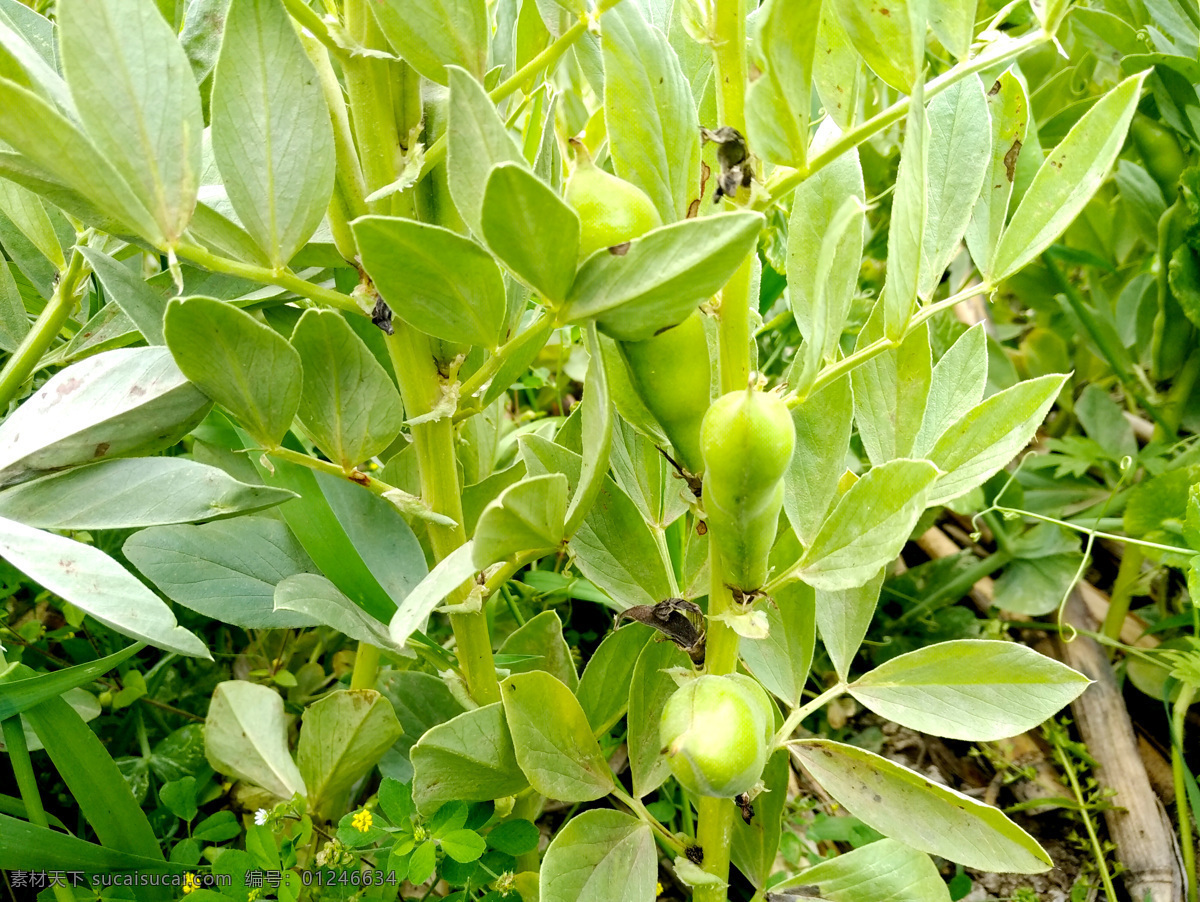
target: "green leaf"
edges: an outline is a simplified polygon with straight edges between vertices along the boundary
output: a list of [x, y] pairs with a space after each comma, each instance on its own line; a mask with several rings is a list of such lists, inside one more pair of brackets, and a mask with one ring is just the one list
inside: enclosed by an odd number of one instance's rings
[[[375, 687], [391, 703], [404, 732], [381, 758], [379, 764], [380, 772], [394, 781], [410, 783], [414, 777], [410, 756], [411, 748], [427, 731], [462, 713], [464, 709], [444, 682], [431, 674], [418, 671], [385, 670], [379, 676]], [[380, 791], [381, 806], [384, 804], [385, 793], [382, 785]], [[384, 810], [394, 823], [398, 823], [385, 806]], [[385, 779], [384, 787], [390, 782]]]
[[933, 98], [928, 107], [929, 139], [927, 169], [927, 216], [921, 250], [918, 295], [926, 299], [930, 298], [959, 247], [988, 172], [991, 155], [989, 109], [979, 77], [969, 77], [954, 84]]
[[293, 492], [238, 482], [220, 469], [180, 457], [113, 459], [24, 482], [0, 491], [0, 516], [39, 528], [83, 530], [154, 526], [213, 519], [265, 509], [297, 496]]
[[488, 846], [510, 855], [517, 856], [536, 851], [540, 840], [540, 831], [535, 824], [527, 820], [515, 819], [497, 825], [488, 832], [485, 838]]
[[420, 629], [434, 609], [451, 592], [473, 576], [477, 571], [473, 562], [474, 542], [469, 541], [445, 557], [434, 568], [405, 598], [389, 621], [389, 632], [395, 644], [403, 646], [414, 632]]
[[297, 764], [309, 794], [309, 802], [315, 811], [329, 814], [342, 809], [346, 803], [345, 795], [354, 783], [367, 774], [403, 732], [390, 703], [374, 689], [334, 691], [309, 706], [303, 716], [297, 752]]
[[1123, 144], [1147, 71], [1124, 80], [1100, 99], [1073, 127], [1042, 164], [1001, 237], [993, 259], [989, 279], [994, 285], [1020, 270], [1049, 246], [1081, 212], [1105, 178]]
[[973, 261], [981, 272], [987, 273], [993, 270], [991, 262], [1005, 224], [1016, 173], [1016, 164], [1027, 136], [1029, 105], [1024, 86], [1011, 68], [1004, 72], [989, 90], [986, 96], [990, 118], [991, 148], [990, 168], [985, 178], [982, 191], [972, 211], [971, 219], [965, 234], [965, 239]]
[[815, 606], [814, 589], [803, 583], [795, 581], [775, 591], [775, 604], [764, 604], [758, 609], [765, 615], [769, 631], [765, 639], [749, 639], [742, 637], [739, 644], [740, 655], [751, 672], [764, 687], [793, 708], [800, 706], [812, 659], [815, 640]]
[[738, 212], [691, 219], [656, 229], [632, 241], [627, 252], [619, 256], [602, 249], [587, 259], [578, 273], [560, 318], [568, 323], [596, 320], [601, 330], [614, 339], [631, 341], [644, 340], [665, 328], [679, 323], [706, 298], [719, 291], [753, 248], [764, 220], [759, 213]]
[[67, 265], [59, 239], [40, 199], [31, 192], [8, 180], [0, 180], [0, 211], [12, 221], [14, 225], [57, 270], [65, 269]]
[[603, 14], [601, 20], [604, 67], [604, 109], [610, 153], [618, 176], [642, 189], [653, 201], [664, 223], [671, 223], [686, 216], [691, 202], [699, 197], [699, 185], [693, 182], [700, 167], [700, 127], [690, 86], [673, 49], [662, 32], [654, 30], [647, 22], [636, 4], [621, 4]]
[[847, 680], [850, 667], [860, 647], [870, 625], [876, 608], [884, 578], [883, 568], [861, 586], [838, 590], [817, 590], [815, 594], [816, 620], [823, 644], [840, 679]]
[[205, 616], [248, 629], [309, 627], [317, 623], [310, 615], [274, 610], [275, 584], [295, 574], [315, 571], [315, 566], [283, 522], [265, 517], [243, 517], [199, 526], [172, 526], [147, 528], [127, 538], [122, 553], [158, 589], [174, 601]]
[[476, 235], [482, 235], [482, 208], [486, 193], [486, 184], [494, 168], [501, 163], [514, 163], [527, 168], [528, 163], [508, 132], [494, 105], [477, 79], [459, 67], [448, 67], [450, 95], [447, 131], [447, 155], [446, 174], [448, 189], [454, 204], [462, 218]]
[[481, 82], [487, 69], [489, 31], [486, 0], [383, 0], [371, 5], [376, 19], [388, 40], [403, 59], [426, 78], [443, 85], [448, 83], [447, 66], [459, 66]]
[[460, 829], [448, 833], [440, 838], [440, 843], [445, 854], [455, 861], [465, 863], [476, 861], [486, 850], [486, 844], [483, 838], [473, 830], [467, 829]]
[[205, 754], [212, 769], [260, 787], [282, 799], [290, 799], [294, 793], [306, 796], [305, 782], [288, 749], [288, 723], [281, 695], [268, 687], [240, 680], [219, 682], [213, 693], [205, 724]]
[[654, 841], [649, 827], [634, 817], [612, 810], [598, 809], [583, 812], [566, 823], [553, 839], [545, 854], [539, 876], [539, 902], [624, 902], [654, 898], [658, 864]]
[[431, 815], [446, 801], [487, 801], [517, 794], [530, 785], [518, 765], [501, 702], [497, 702], [462, 714], [432, 728], [411, 748], [410, 755], [414, 774], [412, 788], [413, 799], [419, 811], [426, 816]]
[[785, 478], [784, 509], [788, 520], [800, 541], [806, 545], [811, 544], [825, 518], [836, 495], [838, 482], [845, 468], [846, 453], [852, 431], [853, 403], [850, 378], [843, 376], [791, 409], [792, 420], [796, 430], [796, 447]]
[[[16, 350], [30, 330], [30, 322], [18, 287], [13, 275], [14, 264], [0, 261], [0, 346], [10, 353]], [[11, 183], [0, 180], [0, 186]]]
[[[619, 608], [634, 604], [654, 604], [671, 595], [664, 563], [652, 533], [632, 501], [609, 477], [605, 477], [603, 487], [580, 527], [568, 542], [583, 575], [620, 602]], [[521, 454], [532, 474], [558, 472], [566, 474], [569, 483], [577, 483], [581, 465], [581, 456], [532, 434], [520, 439]]]
[[510, 673], [520, 673], [543, 670], [558, 679], [574, 693], [580, 683], [570, 649], [563, 635], [563, 625], [557, 613], [552, 610], [546, 610], [527, 621], [510, 634], [499, 650], [499, 655], [528, 656], [528, 660], [509, 666]]
[[397, 389], [382, 366], [341, 315], [335, 312], [310, 309], [299, 319], [290, 341], [299, 354], [303, 368], [303, 384], [298, 411], [299, 419], [315, 442], [331, 461], [349, 469], [380, 453], [394, 441], [403, 424], [403, 406]]
[[359, 607], [380, 621], [390, 620], [398, 604], [426, 576], [426, 560], [415, 535], [393, 504], [348, 480], [281, 460], [271, 461], [271, 470], [251, 455], [263, 483], [288, 488], [302, 497], [279, 507], [280, 514], [320, 571]]
[[474, 541], [474, 562], [476, 569], [481, 570], [526, 551], [548, 554], [559, 548], [565, 537], [568, 486], [566, 477], [560, 473], [528, 477], [507, 488], [485, 508], [477, 523]]
[[974, 407], [944, 433], [933, 447], [930, 458], [944, 473], [930, 491], [927, 503], [931, 506], [941, 504], [960, 496], [981, 484], [1005, 466], [1026, 445], [1042, 422], [1068, 376], [1052, 374], [1026, 381], [993, 395]]
[[106, 457], [153, 453], [176, 443], [202, 420], [211, 405], [196, 387], [187, 382], [165, 348], [138, 348], [107, 351], [61, 370], [0, 424], [0, 485], [28, 479], [39, 471], [56, 470]]
[[201, 390], [215, 401], [228, 409], [257, 441], [269, 448], [278, 447], [291, 425], [300, 401], [302, 370], [300, 355], [276, 331], [233, 305], [207, 297], [193, 297], [169, 303], [165, 317], [164, 332], [168, 346], [181, 370]]
[[746, 115], [749, 144], [757, 154], [772, 163], [795, 167], [803, 166], [806, 158], [809, 119], [812, 102], [812, 71], [818, 30], [811, 26], [820, 17], [821, 0], [805, 0], [801, 3], [770, 0], [757, 11], [757, 45], [762, 75], [750, 84], [746, 94]]
[[81, 122], [103, 158], [109, 159], [133, 190], [134, 195], [149, 210], [158, 228], [155, 244], [175, 245], [186, 228], [196, 202], [201, 166], [201, 137], [204, 126], [199, 93], [189, 62], [172, 29], [167, 25], [152, 0], [65, 0], [57, 10], [63, 67]]
[[164, 345], [163, 320], [167, 302], [128, 268], [111, 257], [93, 248], [81, 247], [80, 251], [91, 266], [109, 298], [131, 319], [150, 345]]
[[[918, 78], [911, 96], [900, 163], [897, 176], [888, 233], [886, 281], [882, 290], [883, 334], [890, 339], [898, 339], [903, 336], [916, 302], [919, 285], [921, 255], [928, 218], [928, 162], [930, 135], [923, 97], [923, 82]], [[902, 3], [893, 4], [902, 15], [906, 4]], [[839, 1], [839, 10], [845, 9], [847, 4]]]
[[46, 673], [40, 673], [20, 676], [15, 669], [3, 671], [3, 678], [0, 682], [0, 722], [21, 713], [46, 700], [58, 697], [71, 689], [92, 681], [111, 670], [144, 647], [142, 643], [135, 643], [113, 654], [91, 662]]
[[928, 395], [919, 430], [911, 448], [911, 453], [918, 456], [928, 455], [939, 438], [956, 422], [982, 400], [986, 384], [987, 368], [986, 334], [982, 324], [976, 324], [960, 336], [933, 368], [929, 385]]
[[613, 429], [613, 407], [609, 393], [605, 365], [599, 343], [599, 337], [594, 325], [589, 325], [585, 333], [589, 359], [580, 411], [582, 436], [582, 446], [589, 450], [583, 458], [578, 483], [567, 508], [564, 534], [569, 537], [575, 533], [590, 511], [604, 484], [610, 463]]
[[939, 0], [929, 7], [929, 25], [934, 34], [947, 50], [958, 60], [964, 60], [968, 56], [974, 30], [977, 6], [977, 0]]
[[834, 902], [950, 902], [951, 896], [945, 881], [929, 856], [893, 839], [882, 839], [824, 861], [772, 887], [781, 896], [791, 889], [816, 887], [822, 899]]
[[925, 508], [927, 491], [938, 474], [937, 468], [927, 461], [897, 459], [872, 469], [849, 489], [828, 517], [798, 565], [797, 576], [817, 589], [838, 590], [863, 585], [900, 552]]
[[205, 644], [194, 634], [178, 625], [169, 607], [119, 564], [99, 549], [9, 520], [0, 519], [0, 554], [13, 566], [46, 588], [118, 632], [161, 648], [191, 656], [211, 658]]
[[[685, 652], [671, 642], [650, 641], [642, 648], [633, 671], [628, 694], [628, 728], [627, 743], [634, 797], [641, 798], [656, 790], [671, 774], [669, 762], [662, 752], [663, 744], [660, 737], [660, 726], [663, 708], [679, 686], [667, 671], [672, 668], [692, 669], [691, 661]], [[639, 627], [626, 627], [631, 631]]]
[[167, 872], [180, 873], [186, 869], [183, 865], [106, 848], [51, 829], [35, 826], [25, 821], [0, 814], [0, 868], [7, 870], [41, 870], [84, 871], [92, 873], [106, 873], [119, 870], [160, 873]]
[[791, 742], [789, 746], [812, 777], [854, 816], [885, 835], [902, 836], [906, 845], [980, 870], [1019, 873], [1041, 873], [1052, 867], [1052, 860], [1033, 838], [996, 809], [949, 788], [933, 783], [919, 774], [888, 759], [856, 747], [823, 739], [810, 739]]
[[569, 688], [549, 673], [534, 671], [510, 676], [501, 683], [501, 695], [518, 763], [534, 789], [547, 797], [574, 802], [591, 801], [606, 795], [614, 786], [613, 776], [592, 733], [585, 714]]
[[446, 341], [473, 344], [493, 349], [497, 346], [504, 321], [505, 297], [502, 273], [492, 257], [475, 242], [442, 227], [394, 217], [368, 216], [355, 220], [352, 226], [365, 270], [370, 274], [378, 291], [398, 317], [423, 332]]
[[[918, 85], [924, 58], [924, 39], [926, 27], [926, 0], [901, 0], [883, 5], [861, 3], [856, 0], [834, 0], [834, 7], [846, 32], [854, 47], [863, 57], [870, 68], [888, 85], [906, 93]], [[915, 103], [919, 104], [920, 96], [913, 92], [916, 98]]]
[[386, 624], [374, 618], [341, 592], [331, 581], [320, 575], [311, 573], [297, 573], [282, 579], [275, 585], [273, 596], [274, 612], [293, 612], [309, 624], [319, 624], [333, 628], [355, 640], [398, 651], [399, 647], [392, 642]]
[[1079, 577], [1083, 555], [1077, 552], [1046, 555], [1031, 559], [1018, 559], [1011, 562], [995, 582], [993, 600], [996, 606], [1011, 612], [1033, 616], [1046, 615], [1058, 608], [1064, 597]]
[[[932, 378], [931, 352], [927, 324], [921, 324], [911, 331], [897, 347], [891, 348], [866, 361], [852, 371], [855, 418], [864, 449], [871, 463], [877, 466], [894, 459], [910, 455], [921, 427]], [[884, 336], [885, 304], [880, 302], [875, 308], [859, 335], [856, 349], [863, 349]]]
[[575, 692], [596, 737], [608, 732], [626, 712], [630, 696], [629, 691], [635, 666], [640, 654], [651, 639], [651, 634], [634, 626], [609, 632], [588, 660]]
[[864, 82], [863, 61], [851, 42], [832, 3], [823, 3], [817, 29], [817, 46], [814, 58], [813, 78], [819, 99], [830, 115], [831, 121], [839, 130], [848, 130], [853, 124], [858, 111], [862, 83]]
[[131, 792], [128, 785], [99, 738], [72, 707], [63, 698], [53, 698], [27, 710], [24, 715], [38, 736], [79, 809], [103, 845], [116, 850], [154, 859], [162, 859], [162, 854], [153, 829]]
[[211, 105], [212, 149], [230, 201], [241, 222], [275, 268], [286, 266], [295, 253], [307, 242], [323, 218], [334, 187], [335, 153], [330, 114], [315, 70], [301, 44], [292, 21], [280, 0], [231, 0], [226, 20], [220, 55], [215, 69]]
[[960, 640], [939, 643], [890, 659], [852, 683], [848, 692], [871, 711], [897, 723], [927, 734], [973, 741], [992, 741], [1007, 738], [1032, 729], [1079, 696], [1091, 681], [1063, 664], [1012, 641]]
[[[855, 149], [842, 155], [801, 183], [795, 194], [787, 234], [787, 275], [790, 305], [800, 331], [812, 349], [805, 351], [804, 364], [810, 369], [827, 355], [835, 353], [856, 290], [864, 237], [862, 219], [839, 211], [855, 209], [849, 198], [855, 198], [865, 205], [865, 191], [858, 153]], [[836, 129], [824, 124], [817, 133], [813, 151], [820, 151], [823, 144], [835, 137]]]
[[517, 276], [548, 300], [559, 304], [565, 300], [575, 274], [581, 225], [578, 216], [552, 189], [521, 165], [513, 163], [501, 163], [493, 169], [487, 179], [481, 213], [482, 235], [488, 246]]

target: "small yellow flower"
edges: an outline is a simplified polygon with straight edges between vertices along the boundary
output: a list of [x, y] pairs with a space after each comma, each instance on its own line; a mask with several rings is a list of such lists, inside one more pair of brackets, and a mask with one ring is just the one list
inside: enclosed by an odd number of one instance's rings
[[249, 902], [256, 902], [261, 894], [261, 890], [256, 888], [251, 890], [247, 898]]
[[664, 890], [663, 884], [661, 882], [657, 882], [656, 887], [656, 896], [660, 896], [663, 894]]
[[372, 827], [373, 819], [371, 812], [365, 809], [355, 814], [352, 820], [352, 826], [361, 833], [366, 833]]
[[201, 888], [196, 874], [190, 872], [186, 874], [182, 890], [185, 895]]

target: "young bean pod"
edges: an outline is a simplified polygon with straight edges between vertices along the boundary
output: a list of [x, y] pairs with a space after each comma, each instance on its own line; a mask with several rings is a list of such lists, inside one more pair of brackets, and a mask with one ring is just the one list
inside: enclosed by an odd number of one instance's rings
[[716, 543], [726, 584], [745, 593], [757, 590], [766, 580], [768, 555], [775, 538], [783, 497], [783, 479], [793, 455], [796, 434], [787, 406], [778, 395], [750, 390], [727, 393], [711, 405], [701, 424], [701, 451], [704, 463], [703, 497], [710, 540]]
[[729, 798], [750, 790], [759, 780], [771, 752], [774, 733], [774, 717], [771, 700], [752, 677], [736, 674], [726, 676], [704, 675], [689, 682], [675, 692], [664, 707], [660, 728], [660, 737], [674, 775], [687, 790], [702, 796]]
[[703, 315], [697, 310], [680, 324], [644, 341], [619, 343], [634, 388], [648, 411], [653, 415], [672, 446], [676, 461], [692, 474], [698, 475], [703, 472], [703, 460], [700, 450], [700, 424], [711, 402], [710, 385], [711, 366]]
[[564, 190], [565, 200], [578, 214], [581, 225], [579, 256], [580, 263], [599, 249], [618, 246], [664, 224], [652, 200], [638, 187], [606, 172], [595, 165], [581, 143], [574, 141], [576, 148], [576, 167], [568, 179]]

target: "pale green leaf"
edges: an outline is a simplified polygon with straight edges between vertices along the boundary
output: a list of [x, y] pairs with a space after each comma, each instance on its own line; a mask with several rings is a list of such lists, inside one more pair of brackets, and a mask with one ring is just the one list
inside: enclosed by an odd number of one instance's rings
[[626, 253], [619, 255], [601, 249], [583, 262], [560, 318], [570, 322], [596, 321], [602, 332], [619, 340], [635, 341], [648, 339], [660, 330], [678, 324], [702, 302], [720, 290], [755, 245], [764, 220], [759, 213], [737, 212], [687, 220], [653, 230], [632, 241]]
[[473, 576], [477, 572], [473, 563], [473, 542], [467, 542], [441, 560], [417, 586], [404, 598], [389, 623], [389, 632], [395, 645], [403, 646], [414, 632], [421, 628], [434, 609], [451, 592]]
[[842, 24], [854, 47], [863, 57], [870, 68], [887, 84], [903, 92], [909, 92], [920, 79], [924, 55], [924, 40], [926, 28], [926, 0], [894, 0], [885, 4], [864, 3], [859, 0], [834, 0], [833, 4]]
[[302, 374], [300, 355], [273, 329], [231, 304], [205, 297], [171, 301], [165, 314], [164, 333], [169, 348], [181, 370], [199, 389], [231, 412], [255, 440], [270, 448], [278, 447], [291, 425], [300, 401]]
[[40, 528], [81, 530], [155, 526], [215, 519], [268, 508], [297, 496], [291, 491], [239, 482], [220, 469], [180, 457], [113, 459], [53, 474], [0, 490], [0, 516]]
[[[687, 653], [669, 641], [651, 641], [643, 646], [635, 664], [628, 690], [628, 726], [627, 745], [634, 797], [641, 798], [656, 790], [671, 774], [670, 765], [662, 751], [663, 745], [660, 734], [660, 726], [663, 710], [668, 700], [679, 687], [667, 671], [674, 668], [691, 668], [692, 664]], [[647, 632], [638, 625], [625, 628]]]
[[67, 268], [61, 245], [48, 215], [40, 199], [14, 182], [4, 179], [0, 183], [0, 211], [11, 220], [16, 227], [56, 269], [61, 270]]
[[951, 896], [946, 882], [929, 856], [899, 841], [885, 838], [825, 860], [772, 887], [783, 896], [791, 889], [815, 887], [822, 898], [831, 902], [950, 902]]
[[929, 25], [934, 34], [947, 50], [958, 60], [964, 60], [968, 56], [974, 31], [977, 6], [977, 0], [937, 0], [929, 6]]
[[612, 809], [598, 809], [583, 812], [569, 821], [559, 830], [546, 851], [539, 874], [539, 902], [632, 902], [654, 899], [658, 868], [655, 844], [649, 827], [638, 819]]
[[548, 300], [559, 303], [564, 301], [575, 274], [580, 228], [579, 217], [552, 189], [521, 165], [501, 162], [491, 173], [487, 180], [481, 214], [483, 236], [489, 247], [517, 276]]
[[563, 624], [555, 610], [545, 610], [523, 623], [507, 637], [498, 651], [499, 655], [527, 656], [528, 659], [508, 666], [510, 673], [524, 673], [534, 671], [543, 671], [557, 678], [573, 692], [578, 688], [579, 682], [570, 648], [563, 635]]
[[288, 724], [282, 697], [272, 688], [245, 681], [233, 680], [219, 683], [213, 692], [205, 723], [205, 755], [214, 770], [260, 787], [281, 799], [290, 799], [295, 794], [306, 795], [304, 780], [288, 749]]
[[487, 69], [488, 51], [488, 14], [486, 0], [382, 0], [370, 4], [375, 17], [388, 40], [405, 61], [424, 77], [443, 85], [448, 83], [447, 66], [459, 66], [481, 82]]
[[414, 774], [412, 785], [413, 800], [421, 813], [430, 817], [446, 801], [486, 801], [515, 795], [530, 786], [517, 762], [512, 739], [501, 703], [497, 702], [461, 714], [428, 730], [409, 751]]
[[13, 566], [47, 589], [116, 631], [160, 648], [186, 655], [207, 658], [211, 657], [204, 643], [194, 634], [178, 625], [169, 607], [112, 558], [97, 548], [9, 520], [0, 519], [0, 554]]
[[547, 797], [572, 802], [592, 801], [606, 795], [614, 786], [613, 775], [594, 738], [586, 716], [570, 689], [552, 675], [543, 671], [511, 675], [501, 683], [501, 696], [518, 763], [533, 788]]
[[850, 694], [872, 711], [889, 720], [927, 734], [972, 741], [995, 741], [1031, 730], [1080, 695], [1091, 681], [1072, 669], [1019, 643], [983, 640], [958, 640], [939, 643], [889, 659], [851, 684]]
[[1002, 236], [993, 258], [990, 276], [994, 284], [1020, 270], [1050, 245], [1080, 213], [1104, 180], [1124, 142], [1125, 135], [1136, 107], [1147, 72], [1141, 72], [1124, 80], [1100, 99], [1074, 126], [1043, 162]]
[[604, 60], [604, 108], [610, 152], [617, 175], [642, 189], [651, 198], [664, 222], [670, 223], [687, 215], [690, 202], [699, 197], [700, 140], [699, 123], [691, 89], [675, 53], [662, 31], [652, 28], [635, 3], [623, 3], [605, 12], [601, 19]]
[[[923, 82], [918, 78], [911, 96], [902, 151], [895, 187], [888, 233], [886, 281], [882, 290], [883, 332], [890, 339], [898, 339], [903, 335], [916, 302], [919, 285], [921, 255], [928, 218], [928, 164], [930, 133], [923, 101]], [[907, 5], [903, 3], [894, 4], [899, 11]], [[846, 4], [841, 2], [839, 9], [845, 8]]]
[[926, 299], [930, 298], [959, 247], [988, 172], [991, 155], [989, 111], [982, 84], [976, 76], [954, 83], [930, 102], [927, 113], [930, 130], [929, 135], [927, 181], [927, 216], [921, 251], [918, 295]]
[[1020, 873], [1041, 873], [1053, 866], [1051, 859], [1035, 840], [997, 809], [947, 787], [934, 783], [908, 768], [863, 749], [825, 739], [808, 739], [791, 742], [790, 748], [812, 777], [851, 814], [886, 836], [901, 836], [906, 845], [979, 870]]
[[0, 425], [0, 483], [9, 484], [29, 478], [39, 471], [56, 470], [106, 457], [153, 453], [174, 444], [202, 420], [211, 405], [202, 393], [186, 380], [165, 348], [114, 349], [94, 356], [59, 371]]
[[163, 322], [167, 301], [129, 268], [106, 254], [93, 248], [81, 247], [80, 251], [91, 266], [109, 299], [117, 305], [129, 318], [151, 345], [164, 345]]
[[83, 126], [103, 156], [115, 166], [153, 217], [160, 235], [166, 245], [174, 245], [186, 229], [196, 203], [201, 163], [201, 134], [204, 127], [199, 92], [189, 62], [172, 29], [162, 17], [153, 0], [62, 0], [57, 10], [63, 68]]
[[391, 704], [372, 688], [332, 691], [309, 706], [303, 716], [296, 758], [296, 762], [308, 791], [309, 802], [315, 811], [329, 816], [344, 809], [347, 792], [355, 782], [367, 774], [403, 732]]
[[494, 348], [498, 345], [505, 314], [505, 294], [502, 273], [490, 254], [471, 240], [442, 227], [394, 217], [367, 216], [356, 219], [352, 225], [363, 264], [379, 292], [398, 318], [436, 338]]
[[944, 504], [980, 485], [1006, 465], [1024, 448], [1044, 419], [1068, 376], [1051, 374], [1017, 384], [988, 398], [970, 410], [937, 440], [929, 457], [944, 473], [929, 492], [928, 505]]
[[602, 736], [625, 714], [629, 701], [629, 691], [635, 666], [643, 649], [651, 641], [652, 633], [630, 626], [609, 632], [589, 659], [576, 689], [576, 695], [592, 727], [593, 735]]
[[846, 589], [865, 584], [882, 566], [896, 558], [926, 506], [926, 494], [938, 473], [937, 467], [927, 461], [897, 459], [872, 469], [852, 486], [833, 509], [799, 563], [797, 576], [818, 589], [833, 590]]
[[[863, 363], [852, 371], [855, 417], [860, 437], [869, 460], [876, 466], [896, 458], [910, 455], [920, 430], [932, 379], [931, 352], [927, 324], [920, 324], [905, 337], [898, 347], [890, 348]], [[856, 350], [862, 350], [883, 336], [883, 303], [877, 305], [860, 333]]]
[[769, 632], [764, 639], [741, 638], [739, 645], [740, 654], [747, 667], [763, 686], [792, 708], [800, 706], [812, 659], [815, 639], [815, 607], [814, 590], [803, 582], [792, 582], [774, 592], [774, 604], [765, 604], [758, 609], [766, 616]]
[[791, 416], [796, 432], [796, 447], [785, 477], [784, 510], [793, 529], [802, 543], [810, 544], [824, 520], [835, 497], [839, 480], [844, 471], [854, 412], [850, 378], [843, 376], [791, 409]]
[[876, 608], [884, 578], [883, 568], [861, 586], [838, 590], [817, 590], [815, 594], [816, 620], [822, 642], [840, 679], [848, 679], [849, 670], [871, 623]]
[[986, 334], [982, 324], [976, 324], [959, 337], [951, 347], [933, 367], [927, 399], [920, 427], [911, 449], [915, 456], [927, 456], [945, 431], [982, 400], [986, 384], [987, 368]]
[[324, 215], [333, 191], [335, 163], [334, 140], [329, 111], [315, 69], [305, 52], [281, 0], [231, 0], [220, 55], [215, 69], [211, 106], [212, 147], [228, 196], [241, 222], [275, 268], [284, 267], [312, 235]]
[[474, 539], [474, 564], [480, 570], [523, 552], [552, 553], [564, 540], [568, 489], [566, 477], [560, 473], [525, 478], [504, 490], [482, 513], [477, 524]]
[[813, 79], [817, 94], [833, 123], [845, 131], [852, 126], [858, 113], [861, 87], [864, 81], [863, 62], [848, 36], [832, 3], [823, 3], [817, 30], [817, 45], [814, 57]]
[[812, 104], [812, 72], [818, 32], [811, 24], [819, 18], [822, 4], [819, 0], [770, 0], [756, 12], [757, 38], [762, 74], [750, 84], [746, 96], [746, 116], [749, 143], [761, 157], [773, 163], [795, 167], [804, 165], [807, 150], [809, 117]]
[[154, 527], [137, 532], [126, 540], [122, 550], [127, 559], [166, 596], [186, 607], [211, 618], [246, 628], [287, 628], [313, 625], [318, 621], [304, 614], [274, 610], [275, 585], [289, 576], [317, 569], [285, 525], [278, 520], [264, 517], [241, 517], [198, 526], [176, 526]]
[[358, 641], [399, 651], [392, 641], [386, 625], [372, 617], [345, 595], [330, 581], [323, 576], [312, 573], [297, 573], [279, 580], [273, 591], [274, 610], [294, 613], [309, 622], [328, 626]]
[[331, 461], [347, 469], [354, 467], [385, 450], [398, 435], [403, 425], [403, 408], [399, 393], [385, 369], [338, 312], [309, 309], [300, 319], [293, 332], [291, 342], [298, 353], [303, 367], [303, 385], [297, 415], [317, 445]]
[[986, 96], [990, 117], [991, 149], [990, 166], [983, 184], [983, 189], [974, 207], [965, 235], [967, 245], [975, 265], [985, 274], [992, 272], [991, 261], [1005, 224], [1016, 175], [1016, 167], [1027, 133], [1029, 103], [1021, 80], [1009, 69], [990, 87]]

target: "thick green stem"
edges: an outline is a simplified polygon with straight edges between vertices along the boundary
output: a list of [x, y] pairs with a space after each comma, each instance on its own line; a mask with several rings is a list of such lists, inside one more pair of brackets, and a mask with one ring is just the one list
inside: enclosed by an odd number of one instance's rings
[[1196, 859], [1190, 808], [1185, 784], [1184, 735], [1187, 711], [1196, 695], [1197, 687], [1191, 684], [1185, 683], [1180, 686], [1180, 694], [1173, 706], [1172, 717], [1172, 765], [1180, 840], [1184, 861], [1184, 877], [1188, 887], [1188, 902], [1198, 902], [1198, 892]]
[[520, 348], [529, 334], [543, 328], [547, 322], [553, 320], [554, 314], [549, 310], [545, 311], [527, 327], [501, 346], [474, 372], [462, 384], [459, 395], [460, 399], [460, 409], [492, 380], [513, 353]]
[[[365, 57], [352, 57], [343, 63], [350, 113], [367, 192], [372, 193], [396, 181], [401, 141], [397, 131], [389, 71], [393, 64], [385, 59]], [[345, 26], [352, 39], [368, 49], [383, 49], [386, 44], [366, 0], [346, 0], [344, 8]], [[389, 196], [370, 204], [371, 212], [390, 213], [392, 204]]]
[[6, 408], [35, 369], [73, 311], [80, 285], [87, 273], [84, 258], [76, 245], [66, 270], [61, 273], [51, 298], [32, 327], [0, 371], [0, 411]]
[[[423, 499], [432, 511], [453, 520], [453, 526], [430, 524], [428, 532], [436, 559], [442, 560], [466, 541], [457, 468], [453, 424], [449, 416], [413, 425], [411, 431], [417, 457]], [[387, 345], [398, 379], [406, 411], [412, 419], [432, 411], [439, 401], [443, 387], [428, 337], [397, 320], [394, 334], [387, 337]], [[459, 663], [473, 698], [482, 706], [500, 700], [500, 695], [486, 615], [481, 611], [449, 615], [455, 636]], [[473, 584], [467, 581], [446, 599], [451, 604], [462, 603], [470, 593]]]
[[[747, 82], [746, 37], [746, 0], [715, 0], [712, 23], [714, 62], [717, 79], [717, 105], [718, 125], [729, 126], [746, 135], [744, 99]], [[723, 393], [747, 388], [750, 376], [750, 296], [753, 255], [751, 251], [722, 290], [718, 314], [720, 378]], [[721, 885], [697, 887], [694, 902], [722, 902], [726, 901], [734, 807], [732, 800], [703, 797], [699, 800], [697, 838], [703, 852], [703, 869], [721, 880]], [[716, 536], [709, 532], [710, 580], [705, 665], [708, 674], [732, 674], [737, 668], [739, 636], [725, 623], [715, 618], [732, 611], [735, 603], [724, 578]]]
[[355, 690], [374, 689], [379, 668], [380, 652], [377, 647], [360, 641], [357, 647], [351, 678], [350, 689]]

